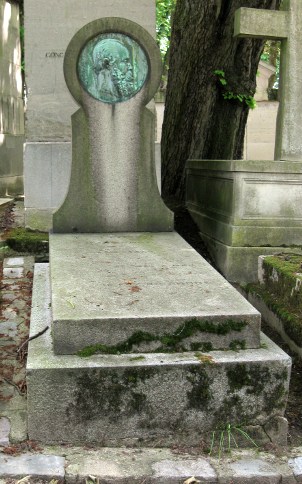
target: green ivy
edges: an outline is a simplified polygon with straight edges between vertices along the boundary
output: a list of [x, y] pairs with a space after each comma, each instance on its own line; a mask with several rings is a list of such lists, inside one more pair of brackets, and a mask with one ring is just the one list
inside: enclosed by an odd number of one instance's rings
[[237, 101], [241, 103], [245, 103], [250, 109], [255, 109], [257, 105], [255, 99], [252, 95], [242, 94], [244, 93], [236, 94], [231, 91], [227, 90], [226, 86], [228, 85], [227, 81], [225, 77], [225, 72], [222, 70], [215, 70], [214, 73], [218, 78], [219, 83], [223, 86], [224, 90], [223, 94], [222, 92], [223, 99], [228, 100], [233, 100]]

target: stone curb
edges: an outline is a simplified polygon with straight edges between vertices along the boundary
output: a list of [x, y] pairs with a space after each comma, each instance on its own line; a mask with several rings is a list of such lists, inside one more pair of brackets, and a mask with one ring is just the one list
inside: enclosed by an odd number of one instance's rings
[[[152, 449], [106, 448], [95, 450], [89, 450], [82, 448], [61, 448], [66, 457], [51, 454], [52, 448], [45, 449], [46, 454], [28, 453], [15, 456], [0, 454], [0, 484], [6, 482], [5, 478], [11, 483], [13, 479], [17, 482], [21, 479], [29, 478], [23, 482], [31, 483], [38, 479], [42, 479], [46, 482], [60, 483], [65, 482], [69, 484], [90, 482], [125, 484], [146, 484], [150, 483], [165, 484], [191, 483], [200, 482], [227, 484], [244, 484], [248, 483], [259, 484], [291, 484], [302, 483], [302, 448], [294, 449], [290, 458], [286, 457], [278, 458], [271, 454], [245, 450], [232, 452], [229, 456], [221, 459], [183, 454], [176, 454], [167, 449]], [[57, 447], [52, 450], [59, 454]], [[298, 451], [300, 455], [294, 455]]]

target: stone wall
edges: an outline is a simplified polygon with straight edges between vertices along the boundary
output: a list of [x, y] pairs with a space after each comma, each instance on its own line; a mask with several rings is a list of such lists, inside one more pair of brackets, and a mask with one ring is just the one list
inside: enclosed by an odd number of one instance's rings
[[21, 54], [19, 28], [19, 6], [11, 0], [0, 0], [0, 196], [23, 194], [23, 152], [24, 130], [24, 111], [22, 93]]
[[65, 51], [70, 41], [77, 31], [86, 24], [98, 18], [110, 16], [123, 17], [139, 23], [155, 37], [155, 0], [133, 0], [129, 2], [124, 0], [93, 0], [65, 2], [58, 0], [25, 0], [25, 31], [26, 79], [28, 90], [28, 98], [26, 132], [26, 144], [24, 164], [26, 220], [27, 226], [42, 229], [51, 227], [52, 219], [52, 212], [60, 206], [64, 200], [67, 191], [70, 174], [71, 158], [71, 116], [78, 108], [67, 88], [63, 74], [63, 63]]

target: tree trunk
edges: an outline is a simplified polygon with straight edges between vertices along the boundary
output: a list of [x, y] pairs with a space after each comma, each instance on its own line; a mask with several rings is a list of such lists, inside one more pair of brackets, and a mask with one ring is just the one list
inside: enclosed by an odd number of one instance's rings
[[[242, 159], [245, 129], [249, 108], [247, 104], [238, 100], [227, 100], [222, 97], [224, 93], [231, 92], [237, 95], [243, 94], [249, 96], [255, 94], [257, 69], [263, 47], [262, 40], [244, 39], [237, 39], [233, 37], [235, 11], [241, 7], [273, 9], [278, 8], [281, 0], [178, 0], [174, 14], [170, 50], [170, 61], [162, 139], [162, 171], [163, 195], [166, 199], [173, 198], [184, 200], [185, 194], [185, 166], [187, 159]], [[227, 85], [222, 85], [214, 71], [223, 71]]]

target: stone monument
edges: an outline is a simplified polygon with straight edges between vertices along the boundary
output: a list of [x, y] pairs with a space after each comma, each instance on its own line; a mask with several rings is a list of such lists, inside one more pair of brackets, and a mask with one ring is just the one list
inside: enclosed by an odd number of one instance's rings
[[24, 123], [23, 84], [21, 70], [21, 60], [20, 29], [19, 7], [16, 2], [0, 0], [0, 196], [14, 196], [23, 194], [23, 157]]
[[63, 75], [63, 63], [66, 50], [70, 40], [80, 28], [96, 18], [103, 17], [123, 17], [136, 22], [146, 29], [155, 38], [155, 0], [149, 0], [84, 0], [74, 0], [64, 3], [60, 0], [24, 0], [26, 85], [28, 89], [26, 120], [26, 141], [24, 157], [25, 224], [30, 228], [48, 231], [52, 226], [52, 215], [61, 205], [67, 193], [72, 159], [71, 134], [71, 116], [77, 108], [76, 102], [70, 94]]
[[102, 18], [86, 25], [73, 37], [66, 52], [64, 64], [67, 85], [81, 107], [73, 116], [73, 160], [70, 187], [65, 201], [54, 217], [54, 232], [50, 237], [50, 264], [35, 264], [31, 335], [40, 335], [30, 342], [27, 369], [29, 438], [45, 442], [96, 443], [107, 446], [141, 445], [150, 446], [168, 446], [175, 443], [195, 445], [226, 423], [253, 425], [259, 441], [273, 440], [284, 443], [286, 439], [286, 421], [283, 417], [288, 390], [290, 358], [260, 333], [260, 314], [177, 234], [172, 231], [172, 215], [160, 199], [155, 179], [152, 113], [145, 107], [158, 87], [160, 79], [159, 52], [155, 41], [142, 27], [126, 19]]
[[[173, 229], [172, 215], [163, 202], [159, 193], [156, 178], [154, 158], [154, 115], [146, 106], [154, 96], [160, 82], [161, 70], [161, 59], [158, 49], [154, 49], [154, 40], [143, 28], [139, 29], [135, 24], [135, 37], [129, 37], [121, 33], [111, 33], [123, 28], [123, 19], [104, 19], [80, 30], [69, 45], [66, 52], [64, 66], [65, 78], [70, 91], [75, 99], [82, 107], [72, 118], [73, 138], [73, 160], [70, 187], [64, 203], [54, 216], [53, 228], [55, 232], [87, 232], [168, 231]], [[88, 29], [92, 38], [83, 48]], [[131, 35], [130, 23], [126, 22]], [[149, 60], [146, 56], [145, 51], [149, 51]], [[134, 38], [140, 38], [140, 45]]]
[[210, 160], [189, 160], [187, 167], [187, 201], [190, 212], [199, 226], [202, 237], [206, 243], [218, 267], [228, 280], [235, 282], [248, 282], [257, 281], [257, 272], [258, 256], [283, 251], [294, 246], [296, 252], [302, 244], [302, 217], [301, 213], [302, 193], [302, 114], [298, 100], [302, 98], [302, 85], [301, 81], [302, 61], [300, 46], [302, 37], [300, 26], [302, 15], [302, 4], [300, 0], [287, 0], [282, 3], [282, 11], [261, 10], [242, 8], [237, 11], [235, 19], [235, 36], [281, 39], [280, 105], [277, 120], [275, 151], [275, 161]]

